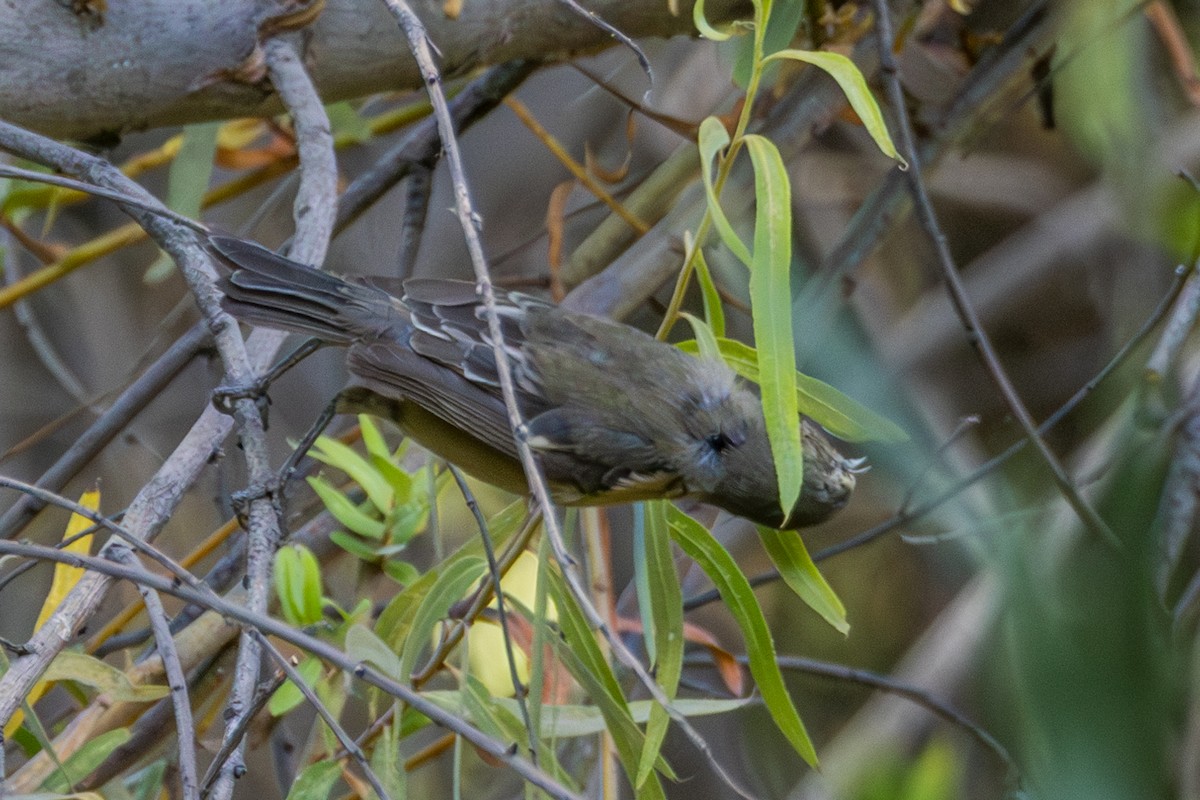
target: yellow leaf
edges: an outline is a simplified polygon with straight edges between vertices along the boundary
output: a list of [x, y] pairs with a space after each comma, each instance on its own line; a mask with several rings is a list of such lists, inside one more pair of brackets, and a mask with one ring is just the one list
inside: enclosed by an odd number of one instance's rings
[[[64, 598], [83, 576], [84, 569], [56, 562], [50, 590], [43, 604], [34, 629], [40, 629], [59, 606]], [[94, 534], [78, 535], [94, 526], [93, 520], [76, 513], [71, 516], [63, 536], [63, 550], [83, 554], [89, 553]], [[100, 493], [97, 488], [84, 493], [78, 501], [80, 505], [94, 512], [99, 510]], [[18, 709], [13, 715], [4, 729], [4, 735], [7, 740], [19, 729], [24, 717], [22, 710]], [[32, 689], [25, 700], [31, 708], [48, 688], [50, 682], [42, 679]]]
[[[35, 630], [39, 629], [59, 606], [64, 598], [83, 576], [85, 569], [61, 563], [56, 563], [50, 590], [44, 602], [35, 625]], [[94, 534], [89, 534], [82, 536], [78, 535], [96, 525], [92, 520], [75, 512], [70, 519], [63, 536], [64, 545], [61, 550], [82, 554], [89, 554]], [[80, 505], [94, 512], [99, 511], [100, 493], [97, 488], [84, 493], [78, 501]]]

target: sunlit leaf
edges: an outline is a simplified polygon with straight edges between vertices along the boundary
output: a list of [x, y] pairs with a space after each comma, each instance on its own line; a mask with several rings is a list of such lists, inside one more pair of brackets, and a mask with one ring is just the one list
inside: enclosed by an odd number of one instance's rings
[[[37, 618], [34, 629], [40, 629], [86, 572], [83, 568], [60, 562], [55, 564], [51, 586]], [[78, 513], [72, 513], [70, 517], [62, 538], [64, 544], [62, 550], [66, 552], [88, 554], [95, 534], [79, 535], [96, 525], [91, 519]], [[79, 505], [93, 512], [99, 512], [100, 494], [98, 488], [83, 493], [78, 500]]]

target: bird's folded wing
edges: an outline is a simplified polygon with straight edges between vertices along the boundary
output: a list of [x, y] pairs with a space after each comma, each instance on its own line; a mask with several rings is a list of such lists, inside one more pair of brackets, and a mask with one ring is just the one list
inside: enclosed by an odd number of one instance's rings
[[[396, 343], [376, 342], [356, 344], [348, 352], [348, 365], [358, 382], [380, 395], [400, 401], [414, 403], [449, 425], [467, 433], [474, 438], [514, 460], [517, 453], [503, 400], [497, 391], [468, 380], [462, 374]], [[420, 432], [413, 430], [414, 438], [421, 439]]]

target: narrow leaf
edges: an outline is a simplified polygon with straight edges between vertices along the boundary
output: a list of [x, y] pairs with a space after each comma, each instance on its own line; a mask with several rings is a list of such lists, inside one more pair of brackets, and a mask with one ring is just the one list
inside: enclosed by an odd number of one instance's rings
[[[86, 571], [82, 568], [59, 562], [55, 564], [51, 586], [39, 614], [34, 629], [39, 629], [60, 605], [62, 601], [83, 576]], [[72, 513], [63, 534], [64, 551], [83, 554], [89, 553], [95, 534], [79, 535], [96, 525], [90, 518], [77, 513]], [[84, 492], [80, 497], [77, 504], [95, 513], [99, 510], [100, 490], [94, 489]]]
[[127, 728], [120, 728], [96, 735], [85, 743], [43, 782], [40, 788], [50, 792], [63, 793], [71, 791], [73, 784], [90, 774], [106, 760], [110, 754], [129, 740], [131, 735]]
[[702, 248], [698, 248], [693, 258], [701, 291], [706, 320], [716, 337], [725, 337], [725, 319], [723, 307], [720, 296]]
[[414, 614], [412, 625], [401, 652], [401, 680], [407, 680], [407, 676], [414, 670], [420, 653], [428, 643], [438, 622], [444, 618], [452, 605], [460, 600], [485, 571], [486, 563], [483, 558], [472, 557], [461, 559], [447, 566], [444, 572], [440, 574]]
[[761, 541], [786, 584], [808, 605], [819, 614], [832, 626], [842, 634], [848, 634], [849, 630], [845, 607], [819, 570], [809, 554], [801, 536], [794, 531], [778, 531], [762, 526], [758, 526]]
[[[877, 441], [891, 443], [908, 441], [909, 437], [902, 428], [826, 383], [797, 371], [797, 397], [799, 411], [815, 421], [837, 438], [853, 442]], [[758, 355], [756, 349], [736, 340], [718, 338], [718, 344], [722, 357], [739, 375], [755, 383], [759, 381]], [[677, 346], [689, 353], [699, 353], [699, 345], [693, 342], [681, 342]]]
[[[712, 160], [730, 144], [729, 134], [722, 123], [716, 117], [708, 117], [701, 123], [698, 136], [698, 142], [701, 161], [702, 175], [708, 202], [708, 209], [722, 241], [747, 267], [751, 266], [751, 258], [749, 250], [734, 230], [722, 208], [714, 184], [712, 170]], [[697, 242], [697, 247], [702, 246], [703, 242]]]
[[700, 35], [713, 41], [724, 41], [730, 38], [734, 33], [729, 29], [719, 29], [715, 27], [707, 20], [704, 9], [704, 0], [698, 0], [693, 7], [693, 21]]
[[755, 340], [758, 346], [761, 395], [767, 431], [778, 482], [781, 507], [786, 518], [799, 498], [803, 476], [803, 463], [800, 427], [797, 423], [798, 410], [790, 280], [791, 264], [791, 197], [789, 180], [779, 152], [769, 140], [757, 135], [747, 135], [744, 140], [754, 166], [756, 193], [755, 243], [749, 284]]
[[370, 539], [382, 539], [387, 530], [384, 522], [371, 516], [362, 510], [327, 481], [319, 477], [308, 477], [308, 482], [332, 516], [353, 532]]
[[361, 624], [354, 624], [346, 631], [345, 651], [359, 661], [373, 663], [388, 676], [399, 681], [407, 681], [407, 674], [400, 659], [390, 646], [370, 629]]
[[680, 313], [691, 326], [696, 337], [699, 355], [703, 358], [720, 360], [722, 358], [718, 342], [713, 332], [704, 321], [687, 312]]
[[768, 711], [778, 727], [799, 755], [813, 767], [817, 764], [816, 752], [788, 692], [778, 665], [773, 641], [764, 616], [749, 582], [724, 547], [701, 525], [673, 506], [668, 506], [668, 514], [675, 541], [705, 572], [713, 582], [726, 606], [737, 622], [745, 639], [749, 667]]
[[391, 508], [394, 498], [392, 489], [388, 482], [370, 463], [351, 448], [334, 438], [321, 436], [310, 451], [310, 456], [316, 460], [336, 468], [344, 472], [363, 489], [375, 508], [385, 513]]
[[[644, 736], [630, 714], [626, 697], [597, 643], [591, 630], [566, 587], [562, 578], [552, 570], [547, 570], [551, 595], [559, 610], [562, 639], [552, 636], [547, 639], [554, 647], [557, 655], [600, 710], [624, 768], [631, 781], [641, 773], [639, 765], [644, 746]], [[652, 772], [637, 791], [638, 798], [665, 798], [658, 776]], [[657, 766], [673, 777], [665, 762], [658, 758]]]
[[[682, 673], [684, 650], [682, 593], [671, 550], [670, 535], [666, 512], [666, 501], [645, 502], [645, 555], [657, 665], [655, 677], [664, 694], [673, 702]], [[670, 718], [666, 709], [656, 703], [651, 710], [634, 787], [641, 787], [651, 772], [660, 752], [668, 729]]]
[[774, 53], [766, 58], [764, 62], [783, 59], [795, 60], [814, 65], [828, 73], [839, 85], [857, 116], [862, 120], [865, 127], [883, 153], [899, 162], [902, 169], [907, 169], [907, 163], [898, 152], [889, 134], [880, 107], [871, 92], [862, 73], [852, 60], [841, 54], [824, 51], [810, 51], [794, 49], [785, 49]]

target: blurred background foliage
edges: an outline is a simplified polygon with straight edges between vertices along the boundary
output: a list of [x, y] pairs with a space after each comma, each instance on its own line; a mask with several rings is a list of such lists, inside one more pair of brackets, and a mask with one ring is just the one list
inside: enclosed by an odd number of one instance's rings
[[[1195, 693], [1197, 422], [1194, 262], [1200, 240], [1200, 196], [1179, 174], [1200, 163], [1200, 89], [1193, 50], [1200, 39], [1200, 10], [1194, 2], [1056, 2], [892, 3], [897, 34], [893, 47], [933, 201], [964, 284], [1023, 402], [1041, 422], [1087, 384], [1132, 340], [1134, 348], [1044, 437], [1112, 533], [1110, 540], [1082, 528], [1029, 447], [965, 487], [959, 481], [1023, 436], [951, 305], [930, 239], [915, 220], [902, 175], [876, 148], [825, 77], [791, 63], [774, 69], [753, 126], [781, 147], [792, 183], [794, 320], [800, 367], [904, 425], [911, 443], [849, 447], [872, 463], [847, 510], [802, 535], [814, 555], [887, 524], [886, 533], [819, 562], [847, 609], [851, 633], [842, 637], [776, 582], [757, 590], [780, 653], [873, 670], [945, 700], [1000, 741], [1016, 761], [1020, 778], [966, 730], [897, 695], [797, 666], [784, 672], [823, 763], [819, 774], [802, 763], [757, 704], [695, 722], [723, 763], [758, 797], [877, 799], [1200, 797], [1200, 704]], [[663, 251], [676, 258], [703, 202], [690, 125], [736, 107], [739, 44], [681, 39], [643, 42], [657, 76], [650, 90], [629, 51], [618, 48], [534, 73], [514, 97], [578, 161], [588, 152], [610, 193], [625, 201], [651, 177], [666, 181], [659, 223], [638, 242], [604, 250], [588, 238], [611, 212], [578, 187], [559, 205], [552, 201], [568, 170], [508, 105], [496, 109], [463, 135], [463, 150], [497, 283], [536, 292], [575, 288], [598, 251], [624, 275], [648, 274]], [[110, 248], [101, 237], [127, 223], [109, 204], [9, 182], [4, 207], [6, 284], [47, 265], [77, 259], [82, 266], [0, 312], [0, 471], [28, 480], [42, 473], [126, 383], [196, 319], [183, 283], [145, 242]], [[106, 154], [117, 164], [146, 164], [138, 179], [178, 209], [199, 211], [204, 188], [269, 177], [203, 211], [207, 224], [276, 246], [290, 234], [291, 146], [286, 120], [131, 135]], [[99, 480], [106, 512], [124, 507], [170, 451], [220, 382], [219, 366], [202, 357], [184, 370], [63, 492], [73, 498]], [[388, 193], [334, 241], [327, 266], [338, 273], [470, 277], [444, 169], [437, 169], [416, 262], [401, 266], [403, 186]], [[346, 181], [366, 170], [424, 105], [416, 94], [376, 97], [330, 108]], [[852, 54], [882, 99], [871, 3], [814, 3], [793, 17], [794, 45]], [[281, 455], [343, 384], [340, 354], [320, 351], [273, 388], [269, 436]], [[236, 459], [219, 459], [172, 521], [159, 545], [179, 555], [231, 517], [230, 493], [244, 483]], [[469, 755], [425, 761], [408, 777], [411, 796], [446, 796], [456, 768], [474, 798], [519, 795], [516, 779]], [[319, 546], [324, 592], [349, 614], [364, 597], [384, 607], [397, 586], [367, 560]], [[606, 532], [595, 550], [609, 563], [608, 601], [621, 619], [638, 619], [628, 511], [617, 509], [583, 523]], [[432, 564], [477, 535], [450, 482], [439, 482], [430, 535], [404, 539], [406, 563]], [[262, 724], [277, 753], [264, 746], [238, 794], [281, 795], [274, 770], [297, 772], [287, 755], [309, 737], [311, 715]], [[734, 797], [682, 735], [671, 731], [665, 754], [682, 781], [665, 785], [668, 797]], [[52, 578], [44, 567], [5, 584], [0, 637], [25, 639]], [[726, 249], [712, 244], [706, 256], [725, 294], [730, 337], [749, 338], [744, 272]], [[750, 524], [696, 509], [751, 576], [770, 568]], [[735, 653], [742, 639], [719, 602], [689, 612], [686, 620]], [[683, 677], [686, 692], [728, 694], [729, 685], [694, 644]], [[654, 331], [670, 292], [669, 271], [625, 318]], [[58, 541], [66, 516], [45, 512], [19, 534], [38, 541]], [[51, 729], [81, 698], [59, 691], [39, 706]], [[724, 203], [739, 226], [754, 218], [748, 194], [733, 185]], [[316, 498], [297, 488], [288, 509], [294, 528], [313, 515]], [[681, 560], [684, 598], [710, 590], [708, 578]], [[572, 765], [595, 763], [595, 744], [572, 743], [562, 759]], [[512, 499], [475, 485], [486, 513], [496, 513]], [[106, 604], [115, 613], [135, 594], [124, 586]], [[674, 124], [629, 111], [631, 97]], [[601, 773], [577, 769], [596, 797]], [[1151, 317], [1183, 284], [1179, 302]], [[138, 649], [109, 659], [125, 666]], [[222, 553], [200, 559], [201, 573]]]

